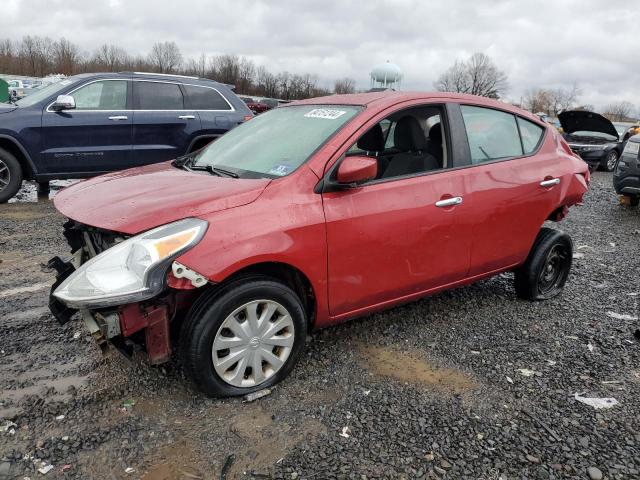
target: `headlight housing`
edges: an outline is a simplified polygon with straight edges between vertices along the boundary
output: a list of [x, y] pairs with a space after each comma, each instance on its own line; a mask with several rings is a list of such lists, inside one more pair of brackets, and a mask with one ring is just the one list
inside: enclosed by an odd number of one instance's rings
[[96, 308], [138, 302], [155, 296], [163, 289], [166, 273], [172, 261], [182, 253], [196, 245], [202, 238], [208, 226], [207, 222], [196, 218], [187, 218], [148, 231], [130, 238], [106, 250], [82, 265], [75, 271], [54, 291], [53, 295], [68, 306], [79, 308]]

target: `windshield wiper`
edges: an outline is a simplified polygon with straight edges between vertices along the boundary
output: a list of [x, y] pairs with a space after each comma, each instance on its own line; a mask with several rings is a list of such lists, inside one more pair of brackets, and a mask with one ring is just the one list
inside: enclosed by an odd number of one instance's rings
[[239, 178], [238, 174], [230, 171], [209, 165], [197, 166], [199, 165], [195, 165], [188, 167], [190, 170], [197, 171], [206, 171], [211, 174], [219, 176], [227, 176], [233, 178]]
[[172, 164], [178, 168], [182, 168], [188, 166], [188, 164], [192, 162], [195, 157], [195, 153], [191, 153], [191, 154], [184, 155], [173, 160]]

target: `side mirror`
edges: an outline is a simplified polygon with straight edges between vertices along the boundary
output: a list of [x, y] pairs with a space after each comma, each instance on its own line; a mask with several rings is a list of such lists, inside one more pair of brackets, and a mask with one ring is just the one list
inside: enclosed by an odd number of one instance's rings
[[346, 186], [354, 186], [375, 178], [378, 172], [378, 161], [374, 158], [363, 156], [347, 156], [341, 163], [338, 168], [336, 178], [338, 184]]
[[76, 108], [75, 100], [73, 96], [69, 95], [59, 95], [56, 100], [51, 106], [51, 110], [57, 111], [68, 110]]

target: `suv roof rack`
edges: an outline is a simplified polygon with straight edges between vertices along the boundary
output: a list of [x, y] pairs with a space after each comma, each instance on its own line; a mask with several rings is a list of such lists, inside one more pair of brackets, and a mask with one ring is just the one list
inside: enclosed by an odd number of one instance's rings
[[126, 74], [144, 75], [155, 76], [175, 77], [178, 78], [199, 79], [201, 77], [193, 76], [182, 75], [172, 74], [159, 73], [147, 72], [121, 72], [119, 73]]

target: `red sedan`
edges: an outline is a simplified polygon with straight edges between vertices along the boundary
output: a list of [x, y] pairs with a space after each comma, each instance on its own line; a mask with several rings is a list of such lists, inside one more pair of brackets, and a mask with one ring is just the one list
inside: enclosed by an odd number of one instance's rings
[[60, 273], [51, 293], [51, 310], [62, 323], [78, 310], [94, 337], [102, 344], [111, 343], [126, 352], [133, 341], [144, 345], [152, 363], [166, 362], [175, 348], [180, 350], [187, 371], [205, 393], [216, 396], [241, 395], [275, 384], [289, 373], [303, 351], [307, 332], [508, 271], [514, 271], [517, 296], [534, 301], [559, 295], [571, 268], [572, 242], [565, 233], [542, 226], [546, 220], [560, 221], [572, 205], [580, 202], [590, 183], [588, 169], [553, 128], [523, 110], [488, 99], [465, 95], [389, 92], [314, 98], [275, 109], [239, 126], [196, 154], [170, 162], [106, 175], [71, 186], [55, 196], [55, 205], [66, 218], [65, 233], [74, 253], [70, 261], [54, 259], [49, 263]]

